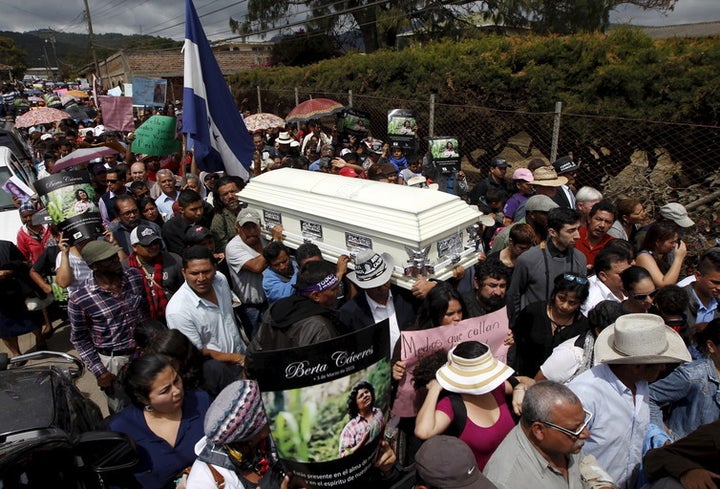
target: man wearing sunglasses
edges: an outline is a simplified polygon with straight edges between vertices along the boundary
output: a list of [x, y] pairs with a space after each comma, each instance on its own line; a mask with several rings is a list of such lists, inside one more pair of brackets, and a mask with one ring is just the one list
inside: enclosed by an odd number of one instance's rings
[[584, 480], [593, 483], [592, 487], [614, 487], [609, 476], [593, 459], [585, 460], [581, 451], [590, 434], [588, 427], [593, 414], [585, 409], [576, 395], [564, 385], [544, 380], [534, 385], [527, 391], [522, 404], [522, 416], [520, 422], [506, 437], [489, 460], [483, 474], [500, 489], [555, 488], [567, 488], [572, 489], [585, 487]]

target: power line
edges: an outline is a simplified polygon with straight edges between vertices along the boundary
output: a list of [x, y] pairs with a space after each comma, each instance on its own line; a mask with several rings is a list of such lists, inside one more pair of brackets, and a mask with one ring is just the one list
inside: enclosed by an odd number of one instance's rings
[[[153, 29], [158, 28], [164, 24], [186, 17], [184, 13], [180, 14], [180, 15], [167, 19], [160, 23], [150, 27], [150, 29]], [[221, 0], [212, 0], [212, 1], [205, 5], [203, 5], [203, 8], [207, 7]], [[199, 14], [201, 18], [207, 14]]]
[[[214, 14], [248, 1], [249, 0], [239, 0], [239, 1], [232, 3], [229, 5], [206, 13], [198, 16], [201, 18]], [[185, 21], [183, 21], [164, 28], [154, 30], [148, 32], [148, 36], [149, 35], [153, 34], [176, 27], [185, 25]]]

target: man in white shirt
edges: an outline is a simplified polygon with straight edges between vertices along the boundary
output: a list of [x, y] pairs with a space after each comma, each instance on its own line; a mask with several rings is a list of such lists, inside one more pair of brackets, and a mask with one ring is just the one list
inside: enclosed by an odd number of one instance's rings
[[628, 297], [624, 294], [622, 286], [621, 273], [631, 266], [627, 255], [618, 249], [609, 249], [605, 248], [600, 251], [595, 259], [595, 275], [589, 278], [589, 294], [587, 299], [581, 307], [581, 313], [587, 317], [590, 310], [603, 300], [612, 300], [618, 302], [624, 301]]
[[650, 314], [628, 314], [621, 317], [612, 325], [600, 332], [595, 343], [595, 366], [576, 377], [567, 385], [579, 397], [585, 409], [595, 414], [589, 425], [590, 437], [585, 444], [584, 453], [595, 456], [600, 466], [604, 467], [621, 489], [634, 488], [640, 467], [644, 439], [650, 419], [648, 395], [648, 383], [656, 380], [664, 364], [690, 361], [691, 357], [680, 335], [664, 324], [661, 317]]
[[173, 295], [166, 307], [166, 317], [169, 328], [179, 330], [204, 354], [224, 363], [231, 364], [243, 364], [246, 344], [242, 340], [236, 324], [232, 307], [232, 293], [226, 278], [217, 271], [214, 259], [207, 247], [195, 246], [187, 249], [183, 257], [183, 274], [185, 281], [178, 291]]
[[[258, 211], [245, 209], [238, 214], [236, 219], [235, 228], [237, 235], [229, 241], [225, 249], [226, 258], [230, 271], [233, 290], [241, 302], [240, 310], [245, 329], [251, 340], [261, 324], [262, 316], [268, 305], [263, 286], [263, 272], [269, 265], [262, 253], [267, 242], [262, 235], [261, 220]], [[275, 226], [272, 230], [272, 241], [282, 241], [282, 226]]]

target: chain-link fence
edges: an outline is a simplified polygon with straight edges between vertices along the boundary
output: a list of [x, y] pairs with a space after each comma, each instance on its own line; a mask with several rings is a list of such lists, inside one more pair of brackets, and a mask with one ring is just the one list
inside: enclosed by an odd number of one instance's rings
[[[675, 187], [683, 188], [701, 181], [717, 168], [716, 155], [720, 154], [720, 127], [580, 114], [562, 113], [561, 103], [547, 112], [505, 111], [470, 105], [435, 104], [433, 95], [424, 100], [401, 99], [344, 93], [311, 92], [304, 90], [265, 90], [258, 88], [256, 97], [247, 97], [243, 107], [253, 111], [262, 111], [284, 116], [299, 102], [312, 98], [329, 98], [370, 114], [372, 135], [383, 140], [387, 139], [387, 111], [398, 107], [415, 111], [422, 152], [425, 139], [430, 136], [453, 136], [459, 140], [462, 154], [469, 164], [481, 171], [469, 176], [471, 181], [480, 177], [492, 157], [501, 154], [512, 163], [522, 165], [537, 157], [552, 161], [555, 157], [569, 154], [582, 163], [578, 183], [601, 187], [609, 177], [614, 177], [630, 165], [643, 166], [643, 173], [651, 174], [659, 167], [669, 173]], [[620, 185], [611, 192], [619, 194], [628, 190]]]
[[451, 136], [458, 139], [463, 160], [463, 168], [471, 186], [486, 174], [489, 162], [495, 155], [502, 155], [515, 167], [526, 165], [532, 158], [542, 158], [547, 161], [568, 154], [581, 163], [577, 186], [589, 185], [598, 188], [611, 200], [621, 196], [638, 198], [652, 216], [665, 203], [674, 201], [684, 203], [697, 223], [694, 234], [685, 237], [695, 254], [720, 240], [720, 127], [572, 113], [563, 112], [560, 102], [546, 112], [506, 111], [470, 105], [452, 105], [435, 103], [433, 95], [424, 100], [380, 97], [365, 94], [312, 92], [305, 90], [264, 90], [260, 87], [243, 102], [243, 109], [268, 112], [284, 116], [298, 103], [313, 98], [329, 98], [370, 114], [370, 135], [387, 141], [387, 114], [389, 110], [401, 108], [415, 111], [421, 153], [426, 150], [428, 136]]

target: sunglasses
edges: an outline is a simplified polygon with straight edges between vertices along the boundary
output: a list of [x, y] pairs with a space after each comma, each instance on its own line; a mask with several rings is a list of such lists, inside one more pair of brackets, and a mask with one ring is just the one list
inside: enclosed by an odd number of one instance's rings
[[573, 282], [573, 281], [581, 285], [587, 284], [589, 280], [585, 277], [578, 276], [571, 274], [567, 274], [567, 273], [563, 275], [563, 278], [567, 281]]
[[594, 414], [584, 409], [585, 419], [583, 423], [576, 431], [572, 431], [568, 429], [549, 422], [539, 420], [537, 421], [549, 427], [565, 434], [569, 436], [574, 439], [578, 438], [586, 428]]
[[107, 179], [106, 182], [109, 183], [116, 183], [119, 181], [117, 180], [113, 180]]
[[650, 293], [644, 294], [635, 294], [631, 296], [634, 300], [641, 301], [645, 300], [649, 297], [651, 299], [655, 297], [658, 291], [656, 290], [655, 290]]

